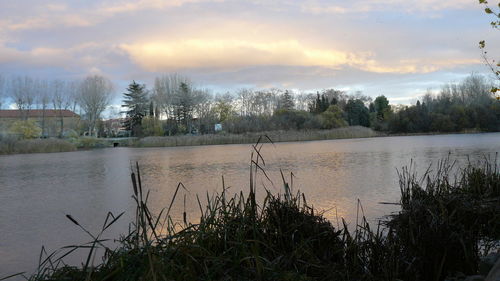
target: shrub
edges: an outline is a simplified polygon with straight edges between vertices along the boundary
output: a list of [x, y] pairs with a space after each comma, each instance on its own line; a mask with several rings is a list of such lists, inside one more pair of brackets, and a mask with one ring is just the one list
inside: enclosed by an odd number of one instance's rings
[[334, 105], [330, 105], [328, 109], [320, 114], [321, 125], [323, 129], [330, 129], [334, 128], [345, 127], [349, 124], [343, 119], [343, 114], [344, 114], [340, 108], [338, 106]]
[[481, 164], [469, 164], [466, 168], [462, 169], [457, 180], [453, 182], [450, 174], [454, 165], [447, 160], [441, 161], [434, 176], [427, 173], [419, 181], [410, 168], [404, 168], [400, 175], [401, 197], [401, 212], [391, 218], [388, 224], [396, 234], [397, 243], [401, 246], [401, 261], [404, 266], [402, 274], [405, 280], [442, 280], [446, 277], [459, 272], [472, 275], [477, 273], [479, 258], [481, 249], [486, 254], [493, 248], [500, 239], [500, 174], [495, 165], [487, 161]]
[[40, 127], [37, 125], [35, 120], [18, 120], [20, 121], [16, 121], [11, 125], [10, 130], [13, 134], [18, 135], [22, 138], [25, 139], [31, 139], [36, 138], [40, 136], [42, 131]]
[[24, 139], [18, 140], [14, 137], [10, 137], [6, 138], [5, 137], [0, 140], [0, 154], [25, 153], [42, 153], [61, 152], [72, 151], [76, 150], [76, 146], [73, 144], [65, 140], [52, 138], [48, 139]]
[[142, 131], [144, 136], [163, 136], [164, 134], [163, 127], [161, 122], [158, 118], [151, 116], [146, 116], [142, 118]]
[[104, 140], [93, 137], [80, 137], [80, 138], [73, 140], [74, 144], [79, 148], [89, 149], [90, 148], [100, 148], [109, 146], [109, 144], [104, 141]]

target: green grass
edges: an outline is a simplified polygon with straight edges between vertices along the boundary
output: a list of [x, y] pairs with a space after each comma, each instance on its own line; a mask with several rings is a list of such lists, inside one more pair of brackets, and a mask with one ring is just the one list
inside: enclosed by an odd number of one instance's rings
[[[131, 176], [136, 210], [135, 219], [128, 234], [120, 239], [119, 246], [114, 249], [107, 248], [101, 234], [122, 215], [108, 215], [100, 233], [92, 234], [74, 218], [67, 214], [68, 219], [91, 237], [91, 241], [84, 245], [66, 247], [49, 255], [41, 255], [38, 272], [25, 279], [32, 280], [283, 280], [441, 280], [457, 273], [476, 274], [479, 256], [498, 249], [500, 218], [499, 189], [500, 175], [494, 158], [478, 163], [470, 163], [457, 174], [456, 181], [452, 177], [453, 164], [448, 160], [440, 162], [435, 173], [427, 172], [420, 180], [410, 167], [400, 171], [401, 211], [373, 228], [364, 217], [362, 205], [358, 200], [358, 215], [354, 229], [349, 230], [344, 219], [336, 228], [308, 203], [304, 194], [291, 191], [295, 189], [282, 173], [283, 187], [281, 194], [266, 193], [265, 200], [257, 202], [257, 177], [267, 177], [264, 159], [261, 154], [262, 143], [259, 138], [252, 155], [248, 192], [229, 196], [224, 185], [221, 194], [206, 194], [206, 206], [199, 200], [200, 218], [198, 223], [187, 222], [185, 211], [182, 221], [174, 221], [170, 215], [171, 206], [178, 198], [178, 191], [185, 188], [182, 184], [178, 185], [170, 204], [158, 214], [153, 214], [148, 207], [149, 193], [143, 185], [138, 164]], [[64, 256], [77, 250], [89, 252], [81, 267], [65, 266], [62, 262]], [[106, 252], [101, 263], [93, 265], [98, 247]]]

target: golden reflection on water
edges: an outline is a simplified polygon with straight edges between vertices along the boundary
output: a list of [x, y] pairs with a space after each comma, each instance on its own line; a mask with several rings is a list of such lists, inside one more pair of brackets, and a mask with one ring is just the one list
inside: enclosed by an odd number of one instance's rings
[[[239, 192], [248, 193], [251, 145], [226, 145], [217, 146], [137, 149], [121, 148], [63, 153], [0, 156], [0, 223], [2, 237], [0, 248], [5, 255], [0, 254], [0, 272], [8, 272], [31, 270], [37, 261], [33, 254], [40, 251], [41, 244], [52, 250], [65, 245], [87, 242], [88, 237], [66, 219], [64, 214], [70, 214], [94, 233], [102, 227], [102, 222], [109, 210], [116, 214], [125, 211], [125, 215], [108, 233], [107, 238], [115, 238], [128, 231], [128, 224], [133, 218], [135, 210], [130, 179], [131, 168], [139, 161], [144, 189], [150, 192], [149, 205], [152, 212], [158, 214], [162, 208], [168, 207], [178, 183], [182, 182], [187, 190], [181, 190], [171, 209], [171, 215], [177, 221], [182, 221], [182, 213], [186, 211], [188, 220], [193, 223], [199, 222], [200, 214], [196, 196], [200, 197], [201, 204], [206, 204], [208, 195], [222, 191], [222, 175], [229, 197]], [[344, 217], [351, 228], [356, 222], [357, 203], [359, 198], [364, 210], [364, 214], [372, 224], [380, 218], [398, 210], [396, 205], [382, 205], [378, 202], [396, 202], [400, 199], [396, 169], [409, 164], [411, 158], [416, 165], [416, 170], [422, 172], [431, 163], [450, 155], [463, 163], [469, 155], [472, 160], [500, 151], [499, 133], [492, 134], [401, 137], [286, 143], [264, 146], [262, 152], [266, 160], [266, 171], [272, 182], [260, 173], [257, 179], [257, 196], [261, 201], [265, 194], [266, 189], [276, 194], [283, 191], [280, 168], [288, 181], [293, 171], [293, 189], [305, 193], [307, 201], [317, 209], [336, 226], [338, 218]]]

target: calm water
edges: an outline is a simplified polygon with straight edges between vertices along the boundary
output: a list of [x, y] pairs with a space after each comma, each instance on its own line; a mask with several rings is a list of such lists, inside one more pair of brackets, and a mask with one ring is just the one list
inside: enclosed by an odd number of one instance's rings
[[[138, 160], [143, 174], [144, 184], [151, 193], [151, 206], [156, 211], [168, 205], [179, 181], [189, 189], [181, 193], [179, 198], [186, 196], [186, 208], [190, 219], [196, 221], [199, 211], [195, 196], [222, 190], [222, 175], [230, 193], [248, 190], [251, 145], [226, 145], [218, 146], [136, 149], [118, 148], [64, 153], [0, 156], [0, 277], [19, 271], [32, 271], [37, 263], [39, 252], [43, 244], [48, 250], [54, 250], [62, 246], [91, 241], [80, 229], [65, 218], [65, 214], [70, 214], [93, 233], [98, 232], [108, 212], [119, 213], [125, 210], [125, 215], [104, 237], [115, 238], [120, 233], [126, 233], [134, 211], [130, 178], [131, 166]], [[357, 198], [361, 200], [367, 217], [373, 221], [398, 209], [393, 205], [383, 205], [378, 202], [397, 202], [399, 198], [396, 169], [409, 164], [412, 158], [418, 171], [424, 171], [430, 163], [435, 163], [449, 154], [463, 163], [467, 156], [476, 159], [500, 151], [500, 133], [487, 134], [398, 137], [285, 143], [264, 146], [263, 152], [272, 183], [261, 176], [258, 187], [276, 192], [281, 190], [280, 167], [288, 176], [294, 172], [294, 189], [303, 191], [310, 202], [317, 208], [325, 211], [325, 215], [336, 225], [336, 214], [351, 223], [355, 223]], [[184, 209], [183, 200], [178, 200], [174, 205], [172, 213], [180, 215]], [[78, 255], [69, 258], [69, 262], [76, 262]]]

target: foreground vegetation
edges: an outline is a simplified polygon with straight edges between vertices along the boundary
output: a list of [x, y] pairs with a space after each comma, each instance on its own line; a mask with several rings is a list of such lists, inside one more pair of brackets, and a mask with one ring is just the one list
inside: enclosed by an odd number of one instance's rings
[[[257, 187], [258, 177], [266, 177], [265, 162], [260, 153], [262, 144], [256, 143], [252, 157], [249, 192], [246, 196], [242, 193], [228, 198], [226, 188], [219, 194], [207, 196], [207, 205], [203, 208], [200, 199], [200, 219], [198, 223], [187, 222], [185, 213], [183, 222], [175, 222], [170, 215], [170, 208], [183, 184], [177, 187], [170, 205], [156, 216], [150, 212], [147, 202], [149, 195], [142, 183], [139, 167], [132, 175], [133, 197], [137, 204], [136, 217], [129, 234], [121, 238], [119, 247], [113, 250], [105, 246], [106, 241], [101, 238], [102, 233], [121, 216], [108, 215], [100, 233], [92, 235], [74, 218], [67, 214], [68, 219], [91, 236], [93, 240], [85, 245], [68, 247], [47, 256], [41, 256], [39, 270], [27, 280], [409, 280], [461, 280], [457, 276], [478, 274], [480, 256], [500, 250], [500, 172], [496, 165], [497, 159], [487, 159], [481, 163], [471, 163], [459, 171], [453, 182], [452, 177], [454, 164], [447, 160], [440, 162], [435, 173], [427, 172], [419, 179], [410, 167], [400, 170], [401, 211], [373, 228], [364, 217], [362, 206], [358, 205], [359, 216], [353, 228], [342, 219], [337, 229], [308, 203], [303, 193], [293, 191], [294, 187], [283, 178], [283, 194], [275, 195], [267, 192], [264, 200], [258, 202], [256, 198]], [[75, 250], [89, 251], [88, 257], [81, 267], [65, 266], [61, 259]], [[106, 250], [102, 262], [96, 266], [92, 264], [98, 248]]]

